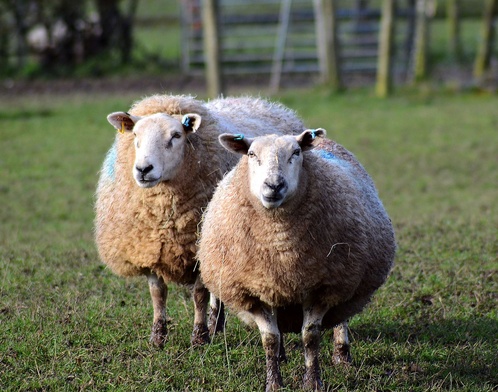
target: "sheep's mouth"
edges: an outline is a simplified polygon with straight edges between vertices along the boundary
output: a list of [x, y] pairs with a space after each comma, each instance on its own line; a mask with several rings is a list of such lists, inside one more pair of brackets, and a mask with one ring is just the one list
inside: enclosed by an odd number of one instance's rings
[[160, 181], [160, 179], [141, 178], [136, 179], [136, 181], [139, 186], [143, 188], [150, 188], [156, 186]]
[[282, 204], [284, 198], [280, 195], [275, 195], [273, 196], [262, 196], [261, 199], [263, 206], [268, 209], [277, 208]]

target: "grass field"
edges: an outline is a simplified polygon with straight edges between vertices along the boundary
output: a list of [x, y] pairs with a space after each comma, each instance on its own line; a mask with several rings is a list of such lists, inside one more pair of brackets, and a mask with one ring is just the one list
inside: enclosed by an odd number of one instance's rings
[[[1, 391], [244, 391], [263, 390], [265, 371], [264, 357], [258, 332], [247, 329], [230, 313], [225, 334], [217, 336], [209, 346], [191, 350], [189, 343], [193, 313], [188, 291], [171, 285], [167, 308], [171, 319], [169, 341], [162, 352], [147, 343], [153, 313], [145, 279], [126, 279], [115, 276], [99, 262], [92, 238], [93, 198], [99, 167], [115, 133], [104, 117], [111, 111], [126, 110], [140, 94], [84, 95], [21, 97], [0, 102], [0, 387]], [[278, 98], [301, 114], [310, 127], [326, 127], [330, 136], [354, 152], [373, 177], [396, 229], [399, 248], [394, 272], [366, 310], [351, 321], [353, 366], [339, 369], [331, 365], [331, 332], [324, 333], [321, 354], [323, 378], [328, 391], [496, 391], [498, 387], [498, 316], [497, 312], [498, 274], [498, 97], [493, 95], [403, 92], [387, 100], [377, 100], [362, 90], [332, 97], [319, 89], [284, 92]], [[298, 336], [289, 335], [286, 340], [289, 362], [282, 369], [286, 391], [298, 390], [304, 364]]]

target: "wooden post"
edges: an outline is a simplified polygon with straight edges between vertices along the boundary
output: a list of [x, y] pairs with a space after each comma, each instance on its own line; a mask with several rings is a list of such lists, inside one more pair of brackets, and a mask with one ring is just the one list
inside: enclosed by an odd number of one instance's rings
[[202, 0], [202, 16], [203, 30], [204, 48], [205, 68], [206, 72], [207, 92], [208, 97], [213, 98], [220, 96], [223, 92], [220, 56], [218, 20], [218, 0]]
[[489, 67], [492, 48], [495, 31], [493, 25], [493, 19], [498, 7], [498, 0], [487, 0], [486, 3], [483, 16], [483, 21], [480, 34], [480, 41], [477, 55], [474, 66], [474, 77], [479, 84]]
[[460, 60], [461, 56], [460, 28], [459, 1], [460, 0], [447, 0], [447, 8], [446, 6], [449, 38], [449, 54], [452, 59], [456, 61]]
[[389, 95], [392, 90], [392, 64], [394, 28], [395, 6], [395, 0], [383, 0], [381, 22], [381, 26], [379, 36], [379, 44], [377, 69], [376, 96], [383, 98]]
[[334, 92], [338, 92], [343, 89], [341, 71], [339, 52], [339, 43], [337, 31], [337, 24], [334, 0], [314, 0], [317, 46], [321, 79], [323, 84], [328, 86]]
[[277, 41], [273, 61], [271, 78], [270, 83], [270, 91], [275, 94], [279, 90], [285, 52], [285, 48], [287, 37], [290, 18], [290, 13], [292, 0], [282, 0], [279, 18], [279, 28], [277, 34]]
[[413, 59], [413, 81], [419, 82], [425, 79], [427, 75], [427, 9], [427, 0], [417, 0], [416, 11], [415, 34], [415, 41]]

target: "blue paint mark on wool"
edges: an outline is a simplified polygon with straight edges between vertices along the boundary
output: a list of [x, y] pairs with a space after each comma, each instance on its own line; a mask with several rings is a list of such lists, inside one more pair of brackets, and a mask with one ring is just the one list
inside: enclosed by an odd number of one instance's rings
[[115, 142], [107, 153], [106, 157], [103, 164], [103, 172], [106, 176], [112, 180], [116, 179], [115, 178], [115, 169], [117, 158], [117, 146]]
[[314, 149], [312, 152], [324, 159], [329, 160], [338, 159], [335, 155], [328, 151], [324, 150]]
[[313, 149], [312, 152], [316, 155], [323, 159], [324, 159], [329, 163], [342, 168], [348, 171], [349, 172], [352, 168], [350, 162], [347, 161], [337, 156], [331, 152], [326, 150], [318, 149]]

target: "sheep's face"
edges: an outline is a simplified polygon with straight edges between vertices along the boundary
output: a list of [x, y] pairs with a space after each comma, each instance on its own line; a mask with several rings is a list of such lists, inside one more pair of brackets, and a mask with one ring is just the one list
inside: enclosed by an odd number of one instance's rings
[[220, 136], [220, 142], [224, 147], [233, 152], [246, 154], [248, 161], [248, 177], [250, 191], [262, 204], [267, 209], [277, 208], [293, 197], [298, 189], [303, 161], [302, 152], [313, 148], [317, 144], [316, 137], [322, 137], [325, 133], [324, 129], [308, 130], [297, 136], [278, 136], [274, 135], [258, 137], [251, 140], [240, 135], [232, 135], [224, 134]]
[[161, 113], [143, 117], [133, 116], [123, 112], [117, 112], [108, 116], [109, 122], [122, 132], [126, 131], [134, 133], [135, 159], [133, 167], [133, 176], [139, 187], [150, 188], [163, 181], [169, 181], [176, 177], [183, 163], [187, 134], [196, 131], [200, 124], [200, 116], [196, 114], [188, 114], [182, 117], [178, 116], [171, 116]]

